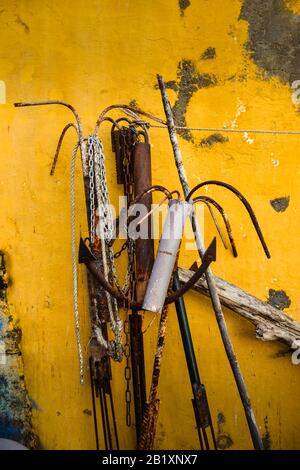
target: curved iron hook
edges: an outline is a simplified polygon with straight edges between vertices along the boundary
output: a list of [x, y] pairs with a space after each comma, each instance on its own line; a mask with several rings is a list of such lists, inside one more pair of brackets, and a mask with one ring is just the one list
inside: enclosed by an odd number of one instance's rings
[[145, 143], [149, 144], [149, 136], [147, 132], [143, 130], [144, 131], [136, 131], [136, 135], [137, 137], [141, 135], [145, 138], [144, 139]]
[[130, 204], [128, 209], [135, 204], [137, 204], [144, 196], [153, 192], [163, 192], [169, 200], [172, 199], [172, 195], [176, 193], [180, 199], [180, 195], [179, 191], [175, 190], [171, 192], [166, 188], [164, 186], [158, 185], [154, 185], [147, 188], [141, 193], [135, 197], [135, 198]]
[[80, 118], [78, 113], [76, 109], [70, 104], [64, 101], [60, 100], [47, 100], [45, 101], [24, 102], [20, 102], [14, 103], [15, 108], [16, 107], [27, 107], [32, 106], [55, 105], [61, 105], [68, 108], [73, 114], [75, 117], [77, 123], [78, 129], [79, 140], [81, 159], [84, 173], [85, 158], [84, 139], [83, 134], [83, 130]]
[[[163, 203], [164, 201], [172, 199], [174, 194], [176, 194], [179, 199], [180, 195], [179, 191], [175, 190], [174, 190], [170, 192], [165, 188], [162, 186], [156, 185], [148, 188], [147, 187], [145, 191], [141, 193], [131, 202], [130, 203], [128, 207], [128, 212], [126, 221], [126, 225], [127, 225], [129, 217], [131, 216], [130, 209], [132, 207], [140, 201], [145, 195], [151, 193], [149, 192], [159, 191], [163, 192], [166, 196], [159, 204], [159, 208]], [[157, 208], [153, 208], [140, 220], [136, 227], [138, 226], [154, 212]], [[116, 238], [114, 238], [108, 242], [108, 246], [112, 246]], [[114, 222], [119, 225], [120, 217], [117, 217]]]
[[206, 250], [202, 258], [202, 264], [188, 281], [178, 290], [168, 295], [166, 298], [165, 304], [169, 304], [175, 302], [179, 298], [185, 294], [188, 290], [192, 288], [205, 272], [211, 263], [211, 262], [216, 260], [216, 237], [214, 237], [208, 248]]
[[201, 202], [205, 204], [208, 209], [214, 224], [222, 242], [225, 249], [227, 250], [228, 248], [225, 238], [223, 235], [223, 234], [217, 219], [211, 206], [209, 202], [205, 200], [200, 196], [197, 202]]
[[83, 134], [81, 122], [79, 115], [77, 111], [73, 106], [66, 102], [61, 100], [47, 100], [45, 101], [24, 102], [20, 102], [14, 103], [15, 108], [16, 107], [25, 107], [32, 106], [53, 105], [61, 105], [66, 107], [71, 110], [75, 117], [77, 122], [80, 140], [83, 140]]
[[[220, 213], [224, 222], [231, 246], [233, 255], [235, 257], [239, 256], [238, 255], [236, 247], [235, 241], [232, 234], [232, 229], [227, 215], [222, 206], [217, 203], [214, 199], [207, 196], [197, 196], [194, 200], [193, 198], [193, 203], [202, 202], [206, 203], [211, 210], [210, 204], [214, 205], [216, 208]], [[218, 231], [218, 228], [216, 224], [215, 224], [217, 228]]]
[[[129, 118], [123, 117], [121, 117], [117, 119], [116, 118], [115, 123], [119, 123], [119, 122], [124, 121], [128, 123], [130, 126], [132, 123], [132, 122]], [[113, 132], [115, 127], [117, 126], [114, 124], [112, 127], [111, 133], [112, 132]], [[119, 127], [118, 128], [119, 130]]]
[[128, 105], [121, 104], [117, 104], [115, 105], [111, 105], [104, 109], [100, 114], [96, 122], [94, 133], [96, 135], [98, 131], [99, 125], [101, 124], [102, 120], [106, 113], [113, 109], [118, 109], [131, 111], [133, 113], [133, 117], [138, 119], [139, 115], [139, 114], [147, 117], [158, 123], [166, 125], [166, 121], [165, 121], [146, 112], [138, 108], [134, 108]]
[[121, 130], [121, 128], [118, 124], [118, 120], [115, 120], [109, 116], [104, 116], [98, 128], [98, 132], [99, 131], [100, 125], [105, 121], [111, 122], [113, 124], [113, 128], [116, 127], [119, 129], [117, 130]]
[[79, 138], [79, 133], [78, 126], [77, 124], [70, 122], [72, 123], [68, 123], [63, 129], [58, 142], [54, 158], [52, 164], [50, 172], [50, 176], [53, 176], [54, 174], [60, 151], [64, 137], [66, 133], [69, 128], [73, 127], [77, 133], [77, 134]]
[[[125, 117], [120, 117], [120, 118], [115, 120], [116, 123], [123, 121], [127, 122], [129, 124], [129, 128], [133, 126], [136, 127], [141, 127], [143, 130], [143, 134], [145, 138], [145, 141], [149, 142], [149, 136], [147, 128], [147, 126], [139, 121], [130, 121], [130, 119]], [[111, 129], [111, 131], [112, 133], [115, 129], [115, 125], [113, 125]]]
[[187, 196], [186, 199], [188, 201], [191, 199], [193, 194], [199, 189], [204, 186], [209, 185], [215, 185], [224, 187], [234, 193], [241, 201], [245, 207], [250, 217], [255, 229], [263, 248], [267, 258], [270, 258], [271, 256], [265, 241], [259, 224], [252, 208], [250, 204], [247, 200], [236, 188], [229, 184], [216, 180], [210, 180], [200, 183], [193, 188]]
[[[105, 279], [104, 275], [98, 267], [96, 259], [81, 237], [80, 241], [79, 254], [79, 264], [84, 263], [88, 269], [102, 287], [122, 305], [127, 308], [138, 310], [142, 309], [142, 304], [135, 301], [131, 301], [120, 291], [113, 286]], [[204, 254], [201, 266], [199, 268], [187, 282], [177, 291], [170, 294], [166, 297], [165, 303], [168, 304], [175, 302], [180, 297], [186, 293], [190, 289], [191, 289], [204, 273], [212, 261], [216, 260], [216, 239], [215, 237]]]
[[149, 126], [147, 126], [147, 124], [142, 122], [139, 120], [135, 120], [131, 122], [133, 123], [132, 124], [137, 127], [141, 127], [146, 134], [149, 141], [149, 137], [148, 130]]

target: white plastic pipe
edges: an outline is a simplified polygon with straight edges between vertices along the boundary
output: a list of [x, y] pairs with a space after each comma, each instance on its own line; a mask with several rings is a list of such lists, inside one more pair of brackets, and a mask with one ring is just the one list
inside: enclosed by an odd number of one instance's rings
[[185, 201], [181, 201], [177, 199], [172, 199], [169, 203], [168, 211], [156, 257], [148, 284], [142, 308], [156, 313], [161, 313], [165, 300], [170, 282], [183, 232], [184, 227], [187, 216], [191, 213], [192, 207], [191, 203]]

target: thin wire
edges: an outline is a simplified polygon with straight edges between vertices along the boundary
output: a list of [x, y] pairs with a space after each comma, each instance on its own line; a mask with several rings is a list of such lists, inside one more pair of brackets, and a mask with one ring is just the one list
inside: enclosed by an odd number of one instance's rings
[[[174, 128], [179, 130], [202, 131], [222, 132], [227, 133], [253, 133], [262, 134], [295, 135], [300, 135], [300, 131], [284, 130], [260, 129], [233, 129], [213, 127], [199, 127], [177, 126], [175, 124]], [[113, 107], [117, 107], [121, 109], [124, 113], [136, 118], [138, 119], [134, 123], [142, 125], [148, 128], [168, 129], [166, 122], [159, 118], [155, 116], [149, 114], [147, 117], [155, 121], [160, 121], [162, 124], [153, 124], [138, 118], [139, 118], [138, 114], [141, 114], [141, 110], [127, 108], [123, 105], [115, 105]], [[113, 108], [110, 106], [110, 109], [105, 109], [107, 111]]]
[[[175, 129], [183, 130], [200, 131], [211, 131], [229, 133], [247, 133], [268, 134], [291, 135], [300, 135], [300, 131], [284, 130], [259, 129], [232, 129], [212, 127], [196, 127], [178, 126], [174, 126]], [[168, 127], [164, 125], [159, 125], [153, 124], [143, 121], [138, 121], [138, 123], [146, 125], [147, 127], [163, 129], [168, 129]]]
[[151, 327], [154, 322], [159, 316], [159, 314], [158, 316], [156, 312], [153, 317], [149, 322], [149, 323], [146, 328], [142, 331], [142, 334], [146, 334], [146, 333]]
[[72, 245], [72, 260], [73, 282], [73, 292], [74, 310], [75, 330], [79, 360], [80, 378], [80, 383], [83, 384], [84, 382], [84, 365], [82, 348], [81, 344], [80, 325], [79, 317], [78, 296], [78, 288], [77, 269], [76, 234], [75, 206], [75, 169], [76, 157], [80, 142], [79, 144], [79, 140], [75, 145], [72, 153], [71, 170], [70, 186], [71, 200], [71, 223]]

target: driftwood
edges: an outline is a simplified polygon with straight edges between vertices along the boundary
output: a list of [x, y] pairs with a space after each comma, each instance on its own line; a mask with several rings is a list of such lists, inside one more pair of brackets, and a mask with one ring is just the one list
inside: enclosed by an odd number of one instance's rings
[[[300, 323], [294, 320], [278, 309], [250, 294], [238, 287], [214, 275], [217, 290], [222, 305], [230, 309], [255, 325], [256, 333], [256, 338], [265, 341], [277, 340], [285, 343], [292, 348], [298, 347], [296, 341], [300, 339]], [[209, 292], [205, 278], [203, 276], [195, 285], [192, 289], [209, 297]], [[180, 280], [184, 283], [188, 281], [194, 272], [183, 268], [178, 268]]]

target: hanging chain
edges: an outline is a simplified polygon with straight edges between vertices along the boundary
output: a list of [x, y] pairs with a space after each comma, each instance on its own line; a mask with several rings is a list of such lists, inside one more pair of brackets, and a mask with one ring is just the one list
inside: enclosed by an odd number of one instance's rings
[[[113, 223], [108, 192], [105, 168], [103, 145], [97, 136], [89, 136], [88, 141], [89, 173], [90, 178], [94, 176], [93, 185], [90, 181], [90, 187], [94, 199], [96, 194], [99, 222], [96, 232], [95, 223], [95, 203], [90, 206], [94, 208], [93, 217], [91, 213], [91, 239], [96, 236], [100, 237], [100, 241], [104, 273], [105, 279], [108, 280], [112, 274], [114, 262], [112, 250], [107, 244], [111, 240]], [[107, 354], [114, 360], [120, 362], [123, 356], [122, 334], [123, 328], [123, 323], [119, 316], [117, 301], [105, 290], [110, 320], [110, 325], [114, 335], [114, 339], [109, 341], [104, 338], [102, 333], [101, 326], [95, 325], [94, 332], [99, 343], [103, 345], [107, 351]], [[114, 267], [115, 277], [117, 276]]]
[[128, 244], [128, 240], [126, 240], [122, 246], [120, 250], [115, 253], [114, 256], [115, 259], [119, 258], [122, 254], [127, 248]]
[[125, 342], [124, 349], [124, 354], [126, 361], [126, 365], [124, 371], [124, 375], [126, 383], [125, 397], [126, 409], [126, 424], [129, 428], [131, 425], [131, 390], [130, 386], [131, 382], [131, 378], [130, 355], [130, 334], [129, 317], [129, 313], [127, 308], [126, 311], [126, 315], [124, 323]]
[[94, 168], [94, 159], [93, 142], [93, 138], [91, 135], [88, 139], [88, 157], [89, 179], [89, 189], [90, 195], [89, 193], [90, 205], [90, 238], [92, 245], [95, 240], [95, 190], [94, 183], [95, 179]]
[[[122, 130], [122, 135], [124, 150], [123, 170], [124, 174], [124, 192], [127, 199], [127, 212], [129, 206], [133, 199], [133, 185], [131, 163], [131, 156], [133, 141], [132, 142], [131, 132], [124, 127]], [[124, 352], [126, 360], [126, 365], [124, 370], [124, 374], [126, 382], [125, 398], [126, 408], [126, 422], [127, 426], [131, 425], [131, 366], [130, 357], [131, 355], [130, 340], [129, 310], [126, 309], [126, 314], [124, 324], [125, 339]], [[128, 289], [128, 296], [130, 300], [133, 300], [135, 291], [135, 269], [134, 246], [133, 241], [129, 238], [128, 227], [128, 217], [126, 230], [127, 232], [127, 239], [120, 251], [115, 256], [119, 257], [126, 248], [128, 249], [128, 269], [127, 271], [125, 285]]]
[[98, 176], [99, 191], [99, 195], [98, 208], [99, 216], [102, 220], [102, 224], [105, 243], [109, 243], [113, 236], [113, 220], [108, 190], [106, 175], [104, 151], [102, 143], [97, 137], [92, 137], [95, 150], [96, 163], [98, 168], [96, 177]]

